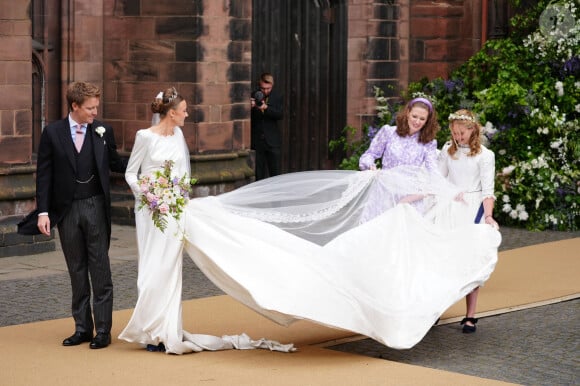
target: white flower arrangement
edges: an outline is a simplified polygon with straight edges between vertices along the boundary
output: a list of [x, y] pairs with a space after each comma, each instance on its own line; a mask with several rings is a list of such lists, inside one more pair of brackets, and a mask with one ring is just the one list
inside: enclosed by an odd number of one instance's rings
[[456, 120], [466, 121], [475, 122], [475, 119], [472, 117], [468, 115], [451, 113], [448, 118], [449, 121], [458, 121]]
[[100, 137], [103, 137], [103, 133], [104, 134], [106, 130], [103, 126], [100, 126], [96, 128], [95, 131]]

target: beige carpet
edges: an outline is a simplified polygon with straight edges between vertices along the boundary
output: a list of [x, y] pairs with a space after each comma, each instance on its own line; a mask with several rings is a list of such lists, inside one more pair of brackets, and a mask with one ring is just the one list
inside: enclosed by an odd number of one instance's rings
[[[135, 345], [115, 340], [109, 348], [101, 350], [90, 350], [86, 344], [76, 347], [64, 347], [59, 344], [70, 332], [73, 321], [69, 318], [0, 328], [0, 384], [11, 385], [236, 385], [436, 385], [466, 384], [473, 385], [498, 385], [506, 383], [328, 350], [320, 346], [352, 337], [352, 333], [326, 328], [302, 321], [287, 328], [274, 324], [226, 296], [219, 296], [184, 302], [184, 327], [192, 332], [216, 335], [246, 333], [255, 339], [265, 337], [283, 342], [294, 342], [299, 348], [299, 352], [287, 354], [262, 350], [207, 352], [179, 356], [148, 352]], [[501, 253], [497, 269], [480, 294], [480, 313], [487, 315], [578, 297], [580, 292], [580, 284], [577, 278], [580, 271], [580, 238], [512, 250]], [[114, 313], [114, 327], [112, 333], [116, 337], [129, 318], [131, 309]], [[460, 318], [465, 310], [461, 301], [446, 312], [442, 322]]]

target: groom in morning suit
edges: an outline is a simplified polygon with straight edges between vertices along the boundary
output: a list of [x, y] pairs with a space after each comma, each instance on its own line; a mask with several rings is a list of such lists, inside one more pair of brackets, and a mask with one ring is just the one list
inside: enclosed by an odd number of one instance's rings
[[[100, 89], [91, 83], [76, 82], [69, 85], [66, 96], [70, 112], [66, 118], [48, 125], [43, 130], [38, 151], [36, 185], [36, 210], [29, 214], [18, 226], [20, 234], [41, 234], [50, 235], [51, 229], [56, 224], [71, 281], [72, 293], [72, 313], [75, 323], [75, 333], [63, 341], [63, 346], [74, 346], [90, 341], [90, 349], [106, 348], [111, 342], [110, 332], [112, 323], [113, 287], [108, 253], [111, 233], [111, 215], [109, 181], [109, 170], [125, 173], [126, 164], [117, 153], [113, 130], [110, 126], [95, 120], [100, 100]], [[93, 306], [91, 312], [91, 284], [93, 295]]]

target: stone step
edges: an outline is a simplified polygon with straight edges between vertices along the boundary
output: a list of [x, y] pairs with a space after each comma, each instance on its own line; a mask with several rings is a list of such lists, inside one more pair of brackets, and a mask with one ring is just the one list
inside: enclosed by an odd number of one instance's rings
[[56, 250], [56, 246], [54, 237], [55, 233], [53, 229], [51, 236], [39, 235], [31, 236], [21, 235], [17, 233], [17, 223], [20, 218], [12, 218], [8, 220], [0, 223], [0, 257], [19, 256], [37, 254]]
[[111, 204], [111, 222], [120, 225], [127, 225], [134, 226], [135, 222], [134, 207], [135, 202], [132, 198], [131, 200], [127, 200], [113, 201]]

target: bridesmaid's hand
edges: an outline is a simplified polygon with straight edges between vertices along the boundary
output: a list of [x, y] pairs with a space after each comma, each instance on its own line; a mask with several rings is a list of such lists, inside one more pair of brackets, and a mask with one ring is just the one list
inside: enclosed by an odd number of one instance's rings
[[495, 221], [491, 215], [489, 215], [485, 217], [485, 223], [493, 227], [494, 229], [499, 230], [499, 226], [497, 222]]

